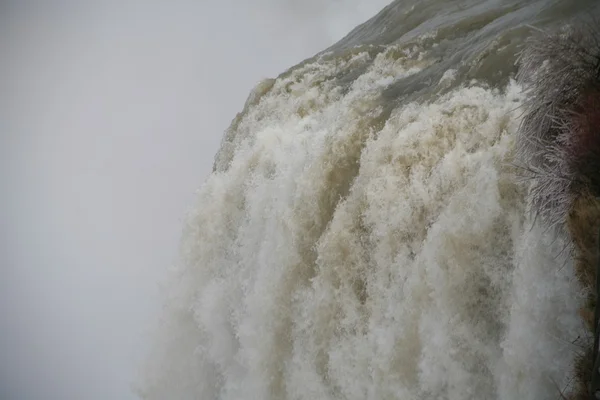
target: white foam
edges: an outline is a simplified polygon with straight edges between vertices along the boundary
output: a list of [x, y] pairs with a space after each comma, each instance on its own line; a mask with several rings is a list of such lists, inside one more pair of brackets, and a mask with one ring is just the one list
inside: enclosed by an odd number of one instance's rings
[[[560, 245], [526, 221], [524, 193], [516, 184], [510, 165], [518, 119], [512, 111], [523, 101], [520, 88], [512, 82], [503, 92], [474, 86], [457, 89], [429, 104], [406, 104], [395, 110], [378, 133], [375, 128], [382, 114], [380, 91], [393, 81], [414, 73], [427, 64], [427, 56], [417, 65], [389, 50], [372, 59], [366, 54], [306, 65], [277, 80], [234, 125], [223, 148], [228, 154], [217, 159], [217, 169], [200, 190], [198, 203], [188, 219], [182, 250], [185, 262], [176, 273], [157, 351], [144, 386], [145, 398], [298, 399], [373, 399], [396, 398], [485, 399], [546, 398], [565, 385], [575, 352], [571, 343], [581, 328], [575, 313], [579, 300], [571, 271], [557, 255]], [[331, 76], [362, 63], [372, 63], [345, 93]]]

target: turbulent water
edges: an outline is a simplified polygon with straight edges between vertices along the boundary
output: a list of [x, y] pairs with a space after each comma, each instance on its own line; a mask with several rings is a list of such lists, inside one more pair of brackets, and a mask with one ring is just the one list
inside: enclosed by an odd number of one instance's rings
[[535, 220], [515, 162], [515, 142], [526, 94], [514, 80], [518, 53], [535, 30], [551, 30], [598, 11], [594, 1], [485, 1], [397, 0], [326, 51], [257, 86], [225, 134], [212, 173], [200, 189], [197, 202], [186, 223], [182, 247], [183, 262], [173, 272], [157, 342], [140, 392], [148, 399], [550, 399], [569, 389], [583, 324], [577, 312], [583, 300], [569, 257], [561, 256], [567, 243]]

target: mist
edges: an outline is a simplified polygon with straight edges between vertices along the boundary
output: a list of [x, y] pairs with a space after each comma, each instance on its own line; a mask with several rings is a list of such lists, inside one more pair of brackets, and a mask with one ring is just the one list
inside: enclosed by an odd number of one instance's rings
[[242, 106], [252, 87], [263, 78], [272, 77], [326, 47], [385, 6], [387, 1], [346, 0], [342, 1], [212, 1], [76, 3], [56, 2], [1, 3], [0, 10], [0, 158], [3, 206], [0, 211], [3, 278], [0, 282], [0, 399], [133, 399], [132, 386], [149, 344], [161, 305], [160, 284], [169, 266], [176, 262], [183, 217], [210, 169], [224, 130]]

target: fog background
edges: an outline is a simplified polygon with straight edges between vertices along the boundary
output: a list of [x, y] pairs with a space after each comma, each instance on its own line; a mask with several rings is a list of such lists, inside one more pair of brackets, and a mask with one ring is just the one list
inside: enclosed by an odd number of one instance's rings
[[329, 45], [382, 8], [388, 0], [228, 0], [178, 1], [157, 2], [0, 2], [0, 164], [2, 192], [0, 212], [0, 261], [4, 271], [0, 280], [0, 399], [135, 399], [130, 387], [146, 349], [160, 306], [158, 285], [168, 267], [175, 262], [184, 213], [194, 200], [194, 193], [209, 172], [224, 129], [241, 108], [250, 90], [261, 78], [272, 77]]

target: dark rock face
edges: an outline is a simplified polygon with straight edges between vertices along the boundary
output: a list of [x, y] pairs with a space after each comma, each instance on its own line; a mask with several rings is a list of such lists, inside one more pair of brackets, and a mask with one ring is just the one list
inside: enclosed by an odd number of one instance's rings
[[600, 226], [600, 34], [594, 27], [585, 25], [576, 29], [568, 28], [554, 34], [540, 34], [531, 39], [520, 60], [519, 79], [527, 90], [528, 100], [525, 106], [525, 114], [520, 130], [517, 143], [518, 159], [524, 171], [525, 180], [529, 186], [532, 211], [540, 217], [543, 224], [571, 243], [567, 250], [575, 262], [576, 275], [583, 290], [589, 299], [579, 312], [587, 328], [574, 371], [574, 388], [565, 388], [572, 399], [587, 399], [591, 395], [595, 352], [595, 311], [597, 300], [596, 270], [598, 262], [598, 233]]

